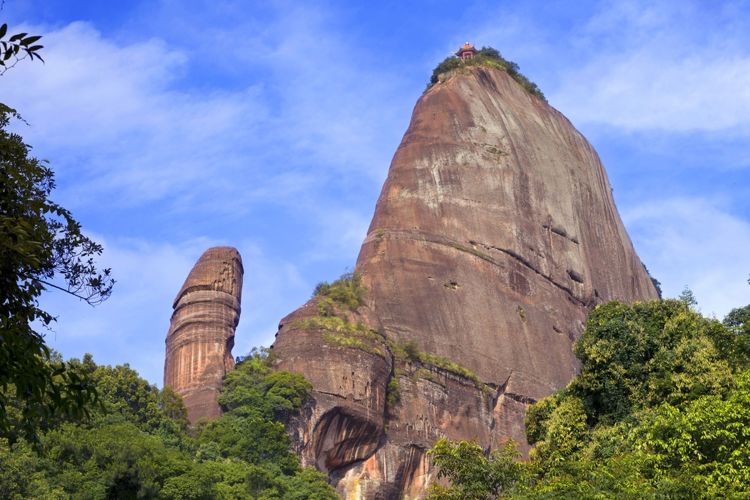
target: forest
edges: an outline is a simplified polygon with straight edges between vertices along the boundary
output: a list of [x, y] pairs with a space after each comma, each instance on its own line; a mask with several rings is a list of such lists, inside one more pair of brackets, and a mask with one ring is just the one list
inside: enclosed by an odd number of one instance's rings
[[[722, 322], [700, 315], [688, 293], [683, 298], [632, 304], [612, 302], [595, 307], [574, 349], [582, 364], [580, 373], [566, 388], [530, 406], [526, 423], [528, 441], [532, 446], [528, 459], [523, 459], [512, 441], [489, 453], [475, 443], [440, 440], [429, 453], [443, 481], [431, 487], [430, 499], [551, 498], [639, 498], [650, 497], [707, 498], [747, 495], [750, 488], [750, 306], [733, 310]], [[272, 352], [257, 348], [227, 375], [219, 401], [225, 413], [219, 419], [189, 427], [181, 398], [168, 388], [158, 390], [128, 366], [98, 366], [90, 356], [67, 362], [68, 369], [93, 386], [97, 399], [87, 406], [86, 417], [54, 416], [40, 423], [35, 439], [5, 437], [0, 445], [0, 487], [8, 498], [320, 499], [336, 497], [324, 474], [302, 466], [291, 450], [285, 424], [302, 406], [312, 387], [301, 375], [271, 369]], [[21, 404], [9, 388], [3, 391], [11, 429], [22, 423]], [[52, 353], [50, 363], [61, 361]]]
[[[186, 411], [179, 396], [168, 388], [160, 390], [143, 379], [129, 366], [98, 366], [89, 356], [70, 362], [70, 368], [94, 384], [98, 397], [85, 420], [60, 418], [41, 432], [36, 443], [21, 438], [11, 445], [5, 438], [0, 445], [0, 486], [6, 498], [76, 498], [253, 499], [257, 498], [314, 499], [336, 498], [324, 475], [312, 469], [304, 469], [291, 451], [284, 423], [301, 405], [311, 386], [299, 375], [273, 371], [269, 366], [269, 353], [264, 350], [255, 350], [227, 376], [220, 400], [225, 412], [220, 418], [188, 428]], [[9, 398], [11, 419], [16, 418], [13, 398]]]

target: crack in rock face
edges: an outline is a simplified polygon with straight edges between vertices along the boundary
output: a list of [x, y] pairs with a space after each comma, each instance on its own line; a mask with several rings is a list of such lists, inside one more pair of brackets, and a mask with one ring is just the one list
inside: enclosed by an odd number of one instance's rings
[[355, 341], [333, 344], [323, 331], [293, 327], [299, 321], [316, 315], [316, 298], [281, 321], [274, 348], [279, 368], [304, 374], [313, 385], [313, 400], [289, 429], [302, 462], [327, 472], [342, 498], [421, 498], [436, 475], [424, 453], [440, 437], [456, 440], [475, 440], [490, 450], [513, 438], [527, 452], [523, 421], [527, 405], [565, 386], [579, 367], [571, 348], [593, 306], [609, 300], [646, 301], [658, 296], [632, 245], [615, 206], [607, 176], [594, 149], [563, 115], [525, 90], [502, 70], [474, 66], [443, 79], [424, 93], [415, 106], [411, 122], [394, 157], [355, 269], [368, 291], [365, 302], [350, 320], [364, 323], [391, 344], [411, 344], [436, 359], [450, 360], [439, 367], [419, 366], [419, 361], [380, 355]]
[[242, 260], [237, 250], [229, 247], [215, 247], [207, 250], [199, 259], [191, 271], [173, 303], [174, 309], [166, 339], [166, 351], [164, 375], [164, 385], [170, 387], [182, 396], [191, 424], [202, 418], [212, 418], [221, 414], [217, 400], [218, 392], [225, 374], [235, 366], [232, 351], [235, 331], [240, 316], [241, 294], [243, 274]]

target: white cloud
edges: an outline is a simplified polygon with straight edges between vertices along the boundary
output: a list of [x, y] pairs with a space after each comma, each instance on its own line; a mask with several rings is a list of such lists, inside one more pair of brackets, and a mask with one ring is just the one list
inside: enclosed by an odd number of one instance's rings
[[[313, 209], [309, 214], [315, 218], [320, 229], [314, 240], [314, 245], [304, 253], [305, 263], [311, 264], [317, 261], [329, 259], [331, 255], [349, 255], [355, 259], [358, 251], [366, 235], [371, 218], [343, 207], [321, 207], [321, 209]], [[352, 260], [350, 268], [354, 268], [354, 260]]]
[[115, 205], [131, 205], [180, 195], [199, 186], [205, 194], [216, 187], [220, 172], [232, 172], [242, 165], [237, 153], [245, 148], [231, 146], [253, 137], [259, 121], [266, 113], [255, 86], [233, 93], [215, 91], [198, 94], [174, 90], [172, 85], [185, 70], [189, 59], [184, 53], [168, 48], [162, 41], [154, 39], [126, 45], [118, 45], [102, 37], [98, 31], [86, 23], [76, 22], [45, 35], [45, 65], [28, 63], [18, 66], [4, 77], [12, 84], [4, 90], [3, 99], [18, 109], [33, 126], [21, 130], [25, 139], [36, 146], [36, 155], [50, 156], [69, 198], [77, 203], [106, 201]]
[[[579, 124], [588, 123], [609, 125], [629, 131], [654, 130], [677, 132], [730, 130], [744, 135], [750, 133], [750, 52], [747, 45], [747, 32], [736, 29], [737, 20], [721, 8], [702, 8], [699, 2], [687, 2], [654, 4], [650, 2], [604, 2], [599, 12], [591, 17], [581, 31], [573, 34], [570, 52], [563, 56], [574, 60], [562, 69], [559, 86], [549, 93], [551, 102]], [[580, 65], [573, 59], [582, 53], [586, 55]]]
[[719, 48], [708, 48], [680, 58], [674, 58], [654, 51], [652, 46], [644, 46], [628, 52], [599, 58], [565, 77], [560, 88], [551, 96], [552, 101], [578, 123], [596, 123], [610, 125], [627, 130], [655, 129], [674, 132], [713, 131], [737, 129], [743, 133], [750, 131], [750, 54], [726, 54]]
[[403, 92], [404, 78], [377, 66], [372, 53], [355, 45], [350, 38], [343, 38], [334, 15], [319, 7], [270, 1], [266, 7], [273, 13], [268, 22], [259, 26], [256, 19], [245, 19], [243, 23], [230, 21], [211, 39], [221, 52], [234, 54], [243, 63], [264, 66], [270, 73], [269, 95], [277, 106], [278, 116], [275, 121], [278, 132], [294, 149], [312, 160], [350, 176], [364, 176], [368, 182], [377, 182], [382, 179], [393, 151], [407, 123], [410, 107], [417, 92], [412, 96]]
[[[333, 21], [313, 8], [275, 6], [267, 23], [260, 23], [251, 16], [233, 18], [219, 31], [182, 32], [177, 44], [154, 38], [138, 41], [114, 42], [89, 24], [77, 21], [54, 31], [30, 26], [29, 31], [45, 33], [45, 64], [22, 63], [6, 75], [3, 100], [18, 108], [32, 126], [21, 126], [23, 138], [35, 146], [35, 154], [53, 159], [62, 201], [74, 208], [102, 205], [127, 208], [165, 202], [161, 209], [188, 211], [199, 205], [203, 212], [241, 212], [261, 200], [296, 207], [302, 190], [325, 190], [328, 183], [372, 184], [375, 193], [407, 120], [411, 97], [400, 94], [398, 75], [384, 75], [352, 56], [357, 48], [348, 45], [349, 57], [341, 58], [341, 48], [348, 43], [327, 27]], [[228, 71], [227, 59], [231, 60], [233, 76], [241, 85], [193, 84], [192, 77], [205, 78], [205, 71]], [[216, 58], [215, 66], [204, 67], [207, 58]]]
[[[378, 59], [377, 48], [358, 47], [332, 13], [301, 5], [269, 2], [256, 10], [239, 3], [185, 7], [164, 1], [136, 19], [124, 38], [112, 39], [86, 23], [74, 23], [56, 30], [30, 29], [45, 34], [45, 64], [21, 64], [3, 78], [3, 101], [15, 105], [33, 125], [21, 131], [38, 156], [50, 158], [60, 181], [62, 204], [80, 214], [102, 213], [112, 224], [96, 228], [105, 244], [105, 263], [112, 266], [119, 282], [112, 299], [94, 310], [51, 293], [44, 300], [61, 317], [51, 340], [68, 357], [92, 350], [98, 362], [115, 363], [127, 360], [152, 382], [161, 381], [164, 340], [175, 294], [203, 249], [226, 240], [240, 249], [246, 268], [242, 319], [237, 334], [235, 355], [272, 340], [278, 320], [309, 298], [315, 279], [331, 279], [352, 261], [364, 235], [379, 186], [420, 89], [405, 89], [411, 83]], [[679, 9], [628, 3], [621, 9], [607, 3], [569, 44], [526, 13], [483, 17], [493, 23], [477, 30], [477, 43], [496, 45], [512, 59], [562, 71], [546, 78], [559, 84], [546, 89], [552, 102], [579, 123], [614, 126], [617, 132], [637, 130], [647, 135], [653, 130], [746, 133], [750, 128], [750, 57], [736, 30], [726, 30], [726, 37], [693, 38], [699, 18], [691, 8], [674, 17]], [[623, 210], [638, 250], [669, 296], [677, 294], [686, 283], [695, 291], [704, 312], [722, 315], [730, 308], [750, 302], [747, 283], [750, 224], [708, 200], [694, 201], [676, 198]], [[137, 39], [140, 25], [149, 23], [160, 38]], [[149, 227], [151, 211], [164, 215]], [[465, 35], [445, 37], [462, 43]]]
[[47, 337], [50, 346], [62, 352], [65, 357], [79, 357], [90, 351], [98, 363], [113, 364], [128, 362], [152, 382], [161, 382], [164, 351], [164, 340], [168, 327], [174, 298], [198, 256], [211, 242], [200, 238], [177, 245], [149, 243], [145, 241], [108, 239], [94, 235], [104, 245], [104, 252], [100, 262], [103, 267], [112, 267], [116, 283], [112, 296], [100, 305], [92, 307], [63, 293], [52, 290], [42, 295], [42, 307], [58, 317], [52, 332]]
[[703, 199], [672, 198], [667, 200], [647, 202], [624, 211], [623, 217], [642, 259], [647, 265], [653, 276], [660, 280], [665, 296], [676, 298], [686, 284], [695, 294], [703, 313], [721, 318], [733, 308], [750, 304], [750, 287], [747, 282], [750, 271], [750, 222], [728, 212], [715, 201]]
[[239, 356], [247, 354], [251, 348], [262, 345], [267, 346], [272, 343], [280, 320], [293, 310], [289, 304], [302, 305], [310, 296], [314, 286], [304, 279], [296, 265], [272, 255], [267, 255], [260, 246], [253, 242], [248, 241], [241, 244], [239, 249], [242, 255], [244, 270], [244, 278], [241, 319], [236, 332], [234, 355]]
[[155, 39], [127, 44], [117, 44], [105, 38], [88, 23], [75, 22], [56, 31], [30, 30], [45, 33], [45, 65], [28, 63], [17, 66], [4, 77], [11, 84], [5, 88], [3, 99], [19, 110], [32, 126], [20, 128], [24, 138], [36, 147], [35, 154], [44, 157], [51, 157], [65, 195], [77, 205], [96, 204], [105, 201], [111, 206], [137, 206], [149, 202], [167, 200], [174, 204], [202, 196], [215, 199], [216, 209], [232, 197], [215, 195], [226, 189], [225, 178], [242, 177], [249, 181], [267, 177], [258, 167], [263, 164], [263, 154], [252, 156], [255, 163], [248, 165], [248, 150], [262, 151], [261, 124], [269, 115], [262, 97], [262, 86], [256, 84], [237, 91], [176, 90], [181, 76], [188, 70], [189, 54], [167, 47], [163, 41]]
[[[93, 308], [63, 293], [52, 290], [43, 294], [42, 307], [59, 318], [47, 336], [48, 344], [66, 357], [80, 357], [89, 351], [100, 364], [116, 364], [127, 362], [152, 383], [161, 384], [164, 359], [164, 343], [172, 311], [173, 300], [196, 261], [206, 249], [221, 243], [201, 238], [170, 244], [166, 243], [156, 244], [140, 240], [109, 240], [97, 237], [105, 245], [101, 263], [103, 267], [111, 266], [117, 282], [112, 295], [108, 300]], [[270, 344], [280, 319], [291, 311], [289, 302], [301, 305], [309, 297], [314, 285], [306, 282], [295, 265], [280, 258], [266, 255], [260, 246], [250, 240], [238, 245], [245, 267], [241, 318], [236, 334], [235, 355], [244, 355], [254, 346]]]
[[[70, 357], [92, 352], [99, 363], [119, 363], [127, 360], [153, 383], [161, 380], [164, 341], [174, 296], [200, 253], [215, 243], [236, 244], [245, 258], [245, 295], [235, 354], [243, 354], [252, 346], [271, 342], [279, 320], [308, 298], [314, 283], [307, 283], [292, 260], [317, 264], [311, 275], [326, 273], [326, 264], [338, 268], [343, 257], [351, 265], [366, 228], [372, 202], [361, 199], [359, 207], [349, 203], [351, 185], [356, 193], [371, 183], [375, 195], [380, 184], [371, 178], [383, 176], [393, 147], [381, 147], [379, 132], [387, 128], [395, 143], [401, 131], [388, 120], [399, 106], [383, 96], [392, 90], [334, 57], [340, 42], [321, 31], [322, 18], [309, 25], [302, 9], [279, 9], [285, 15], [265, 26], [279, 46], [273, 54], [254, 62], [273, 74], [259, 83], [249, 71], [246, 85], [238, 90], [205, 90], [186, 83], [197, 57], [206, 56], [159, 39], [140, 41], [112, 41], [88, 23], [76, 22], [53, 31], [31, 27], [28, 31], [45, 33], [45, 64], [21, 64], [6, 76], [3, 100], [17, 107], [33, 127], [19, 126], [26, 141], [35, 145], [35, 155], [50, 158], [60, 185], [54, 197], [81, 218], [96, 221], [94, 239], [105, 244], [102, 265], [112, 267], [117, 283], [112, 299], [93, 309], [62, 294], [46, 293], [43, 305], [60, 318], [48, 337], [51, 345]], [[280, 230], [309, 234], [309, 241], [299, 237], [298, 250], [285, 248], [276, 257], [270, 249]], [[294, 221], [269, 219], [278, 206], [294, 214]], [[253, 234], [259, 225], [266, 234]], [[363, 91], [361, 79], [371, 81]], [[207, 233], [221, 241], [201, 237]]]

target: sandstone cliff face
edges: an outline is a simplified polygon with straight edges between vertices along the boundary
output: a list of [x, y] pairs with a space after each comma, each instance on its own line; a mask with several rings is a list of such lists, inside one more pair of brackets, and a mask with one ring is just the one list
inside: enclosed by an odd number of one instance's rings
[[243, 272], [241, 257], [236, 249], [228, 247], [215, 247], [207, 250], [199, 259], [191, 271], [173, 303], [174, 310], [166, 340], [166, 353], [164, 375], [164, 385], [172, 388], [182, 396], [187, 409], [189, 421], [193, 423], [200, 418], [210, 418], [219, 416], [220, 410], [217, 400], [218, 392], [225, 374], [235, 366], [231, 351], [234, 344], [235, 329], [239, 321]]
[[[571, 344], [582, 331], [588, 311], [598, 303], [612, 299], [630, 301], [654, 299], [658, 296], [626, 233], [615, 206], [606, 175], [595, 151], [563, 115], [521, 88], [504, 71], [473, 66], [428, 90], [418, 101], [408, 129], [394, 157], [355, 269], [369, 290], [365, 305], [348, 319], [369, 325], [381, 340], [382, 348], [371, 349], [331, 342], [324, 328], [310, 328], [302, 319], [316, 316], [317, 298], [283, 320], [274, 347], [280, 368], [303, 373], [314, 385], [314, 399], [292, 430], [302, 461], [329, 473], [343, 498], [419, 498], [434, 475], [425, 452], [440, 435], [453, 439], [475, 439], [489, 449], [512, 437], [525, 447], [523, 422], [526, 405], [563, 387], [578, 370]], [[453, 361], [468, 370], [452, 370], [426, 356], [399, 356], [399, 347], [408, 344], [422, 352]], [[399, 397], [388, 402], [388, 392], [397, 388]]]

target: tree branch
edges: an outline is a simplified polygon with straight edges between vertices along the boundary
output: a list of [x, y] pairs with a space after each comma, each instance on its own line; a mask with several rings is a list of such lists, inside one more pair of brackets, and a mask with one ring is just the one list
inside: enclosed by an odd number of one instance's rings
[[36, 278], [30, 278], [30, 279], [64, 292], [84, 301], [88, 304], [93, 307], [100, 302], [91, 302], [91, 296], [87, 297], [83, 296], [64, 288], [49, 282]]

